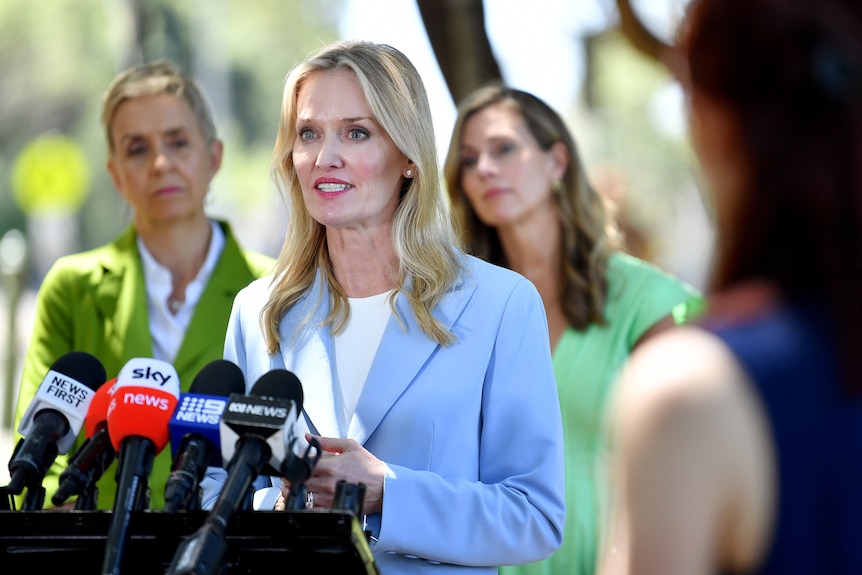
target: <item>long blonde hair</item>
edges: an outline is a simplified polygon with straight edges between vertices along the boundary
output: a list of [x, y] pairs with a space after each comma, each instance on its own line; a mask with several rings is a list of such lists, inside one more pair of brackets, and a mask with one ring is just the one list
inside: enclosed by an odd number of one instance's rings
[[[316, 72], [346, 69], [354, 73], [376, 119], [400, 151], [414, 163], [414, 177], [403, 180], [400, 200], [393, 224], [392, 239], [399, 262], [400, 285], [395, 292], [404, 294], [422, 332], [444, 346], [454, 342], [454, 336], [430, 312], [453, 286], [461, 272], [463, 252], [458, 244], [448, 200], [441, 186], [431, 112], [424, 86], [416, 69], [405, 55], [388, 45], [354, 40], [335, 42], [321, 49], [291, 71], [286, 78], [279, 127], [272, 159], [272, 177], [287, 196], [290, 211], [287, 234], [276, 265], [273, 291], [260, 314], [269, 353], [275, 353], [280, 343], [279, 324], [286, 311], [309, 291], [319, 270], [329, 285], [331, 311], [323, 322], [336, 333], [343, 329], [349, 317], [349, 307], [346, 294], [334, 276], [326, 242], [325, 227], [311, 217], [304, 203], [301, 187], [293, 163], [292, 151], [296, 138], [296, 109], [298, 94], [309, 75]], [[398, 318], [393, 296], [391, 303]]]

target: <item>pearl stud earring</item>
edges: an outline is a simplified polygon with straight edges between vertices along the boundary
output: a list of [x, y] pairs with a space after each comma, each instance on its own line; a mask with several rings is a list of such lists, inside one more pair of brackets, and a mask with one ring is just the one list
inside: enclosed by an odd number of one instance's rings
[[413, 173], [411, 169], [407, 169], [405, 173], [406, 177], [412, 177]]

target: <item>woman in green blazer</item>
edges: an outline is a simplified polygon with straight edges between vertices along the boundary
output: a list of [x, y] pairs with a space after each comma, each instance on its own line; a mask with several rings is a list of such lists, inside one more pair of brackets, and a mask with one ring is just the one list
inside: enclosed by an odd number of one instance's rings
[[[274, 259], [241, 248], [227, 223], [209, 218], [203, 209], [210, 182], [221, 165], [223, 147], [216, 135], [211, 113], [197, 85], [169, 62], [162, 60], [128, 69], [116, 77], [103, 98], [102, 118], [109, 146], [108, 169], [117, 189], [132, 208], [132, 224], [113, 241], [96, 249], [60, 258], [47, 274], [39, 290], [33, 329], [24, 364], [15, 417], [15, 429], [53, 362], [70, 351], [85, 351], [101, 360], [109, 379], [115, 377], [126, 362], [134, 357], [154, 357], [174, 365], [184, 393], [205, 364], [222, 357], [225, 331], [234, 296], [244, 285], [271, 272]], [[164, 487], [171, 470], [171, 450], [168, 445], [156, 456], [148, 484], [151, 509], [164, 508]], [[75, 446], [55, 460], [43, 479], [46, 507], [58, 485], [58, 478], [83, 440], [83, 430]], [[98, 480], [98, 509], [113, 509], [116, 486], [116, 462]]]

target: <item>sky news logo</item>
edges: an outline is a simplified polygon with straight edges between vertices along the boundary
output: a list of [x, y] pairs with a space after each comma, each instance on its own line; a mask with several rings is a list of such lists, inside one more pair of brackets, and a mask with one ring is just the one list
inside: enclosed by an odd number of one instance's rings
[[[168, 411], [171, 407], [169, 399], [165, 397], [151, 395], [147, 393], [122, 392], [122, 400], [123, 404], [128, 404], [156, 408], [162, 411]], [[115, 403], [112, 400], [112, 405]]]
[[147, 365], [146, 368], [135, 368], [131, 370], [131, 379], [140, 379], [153, 380], [160, 386], [164, 386], [172, 377], [172, 373], [164, 373]]

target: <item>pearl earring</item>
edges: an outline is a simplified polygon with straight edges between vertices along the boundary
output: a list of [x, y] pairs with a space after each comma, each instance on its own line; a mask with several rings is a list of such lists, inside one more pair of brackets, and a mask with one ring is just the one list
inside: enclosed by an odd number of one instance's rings
[[413, 173], [411, 169], [407, 169], [405, 173], [406, 177], [412, 177]]

